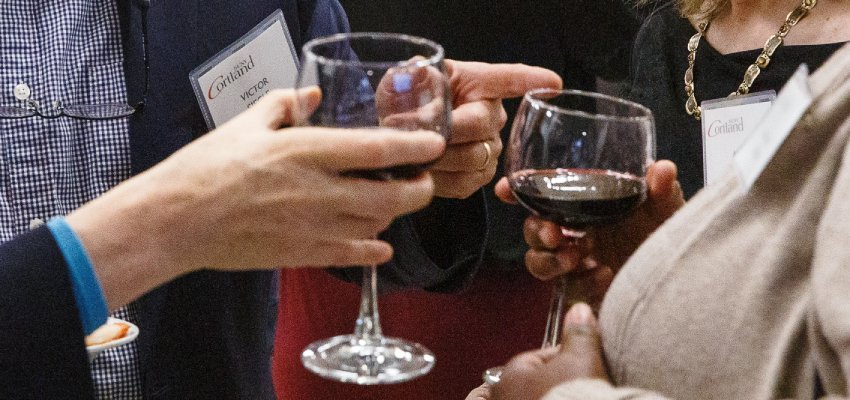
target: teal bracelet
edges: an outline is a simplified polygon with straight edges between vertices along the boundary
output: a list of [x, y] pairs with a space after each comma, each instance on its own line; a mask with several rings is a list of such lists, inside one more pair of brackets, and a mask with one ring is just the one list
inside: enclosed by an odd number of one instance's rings
[[71, 282], [84, 332], [86, 336], [106, 322], [108, 315], [108, 309], [102, 289], [94, 271], [92, 263], [87, 254], [83, 245], [73, 230], [63, 217], [58, 217], [50, 220], [46, 225], [54, 238], [68, 266], [69, 278]]

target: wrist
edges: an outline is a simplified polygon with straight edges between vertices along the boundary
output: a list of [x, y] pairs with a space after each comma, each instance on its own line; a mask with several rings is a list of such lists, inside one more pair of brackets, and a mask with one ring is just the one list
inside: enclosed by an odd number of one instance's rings
[[157, 187], [148, 176], [138, 176], [125, 182], [67, 216], [66, 220], [88, 252], [96, 275], [100, 281], [110, 309], [126, 304], [150, 290], [191, 270], [191, 265], [182, 262], [172, 247], [178, 238], [173, 237], [174, 230], [169, 228], [174, 217], [163, 204], [163, 196], [169, 196], [167, 191], [144, 189]]
[[83, 331], [87, 335], [92, 332], [105, 322], [108, 316], [108, 310], [103, 291], [94, 271], [93, 266], [84, 246], [64, 218], [60, 217], [53, 219], [47, 223], [47, 227], [60, 250], [65, 261]]

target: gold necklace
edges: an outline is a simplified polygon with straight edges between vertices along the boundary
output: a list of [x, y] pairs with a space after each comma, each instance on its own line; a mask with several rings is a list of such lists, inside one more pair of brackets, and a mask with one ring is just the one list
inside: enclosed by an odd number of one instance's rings
[[[803, 19], [817, 3], [817, 0], [803, 0], [801, 5], [789, 13], [779, 30], [766, 41], [762, 51], [754, 63], [747, 68], [742, 82], [736, 91], [731, 93], [729, 97], [748, 93], [753, 83], [763, 69], [767, 67], [775, 50], [783, 43], [785, 37], [793, 26]], [[684, 78], [684, 87], [688, 98], [685, 105], [686, 112], [697, 120], [701, 119], [701, 108], [695, 98], [693, 72], [697, 49], [701, 39], [705, 34], [710, 24], [710, 20], [699, 24], [697, 31], [688, 41], [688, 66]]]

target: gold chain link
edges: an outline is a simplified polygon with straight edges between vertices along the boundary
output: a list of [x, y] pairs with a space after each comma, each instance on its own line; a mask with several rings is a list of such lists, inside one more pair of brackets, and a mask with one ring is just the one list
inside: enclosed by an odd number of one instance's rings
[[[754, 82], [762, 70], [768, 66], [776, 49], [783, 44], [784, 39], [792, 27], [805, 17], [817, 3], [817, 0], [803, 0], [802, 4], [788, 14], [776, 34], [772, 35], [765, 43], [762, 51], [754, 63], [749, 66], [745, 72], [742, 82], [736, 90], [728, 96], [744, 95], [748, 93]], [[695, 97], [694, 80], [694, 68], [697, 49], [701, 39], [707, 31], [711, 21], [698, 24], [697, 33], [690, 38], [688, 44], [688, 66], [684, 78], [684, 89], [688, 98], [685, 105], [686, 112], [697, 120], [701, 119], [701, 109]]]

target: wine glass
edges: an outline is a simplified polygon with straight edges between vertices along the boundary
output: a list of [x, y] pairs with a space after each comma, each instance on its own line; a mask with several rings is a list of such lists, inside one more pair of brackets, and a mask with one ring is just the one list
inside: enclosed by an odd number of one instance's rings
[[[515, 117], [507, 149], [505, 171], [512, 191], [519, 202], [537, 216], [560, 224], [563, 235], [572, 238], [582, 238], [587, 227], [613, 223], [628, 217], [646, 198], [645, 175], [655, 153], [655, 131], [654, 120], [650, 110], [639, 104], [607, 95], [576, 90], [558, 90], [540, 89], [526, 93]], [[568, 288], [568, 277], [560, 276], [555, 285], [542, 347], [556, 346], [560, 340]], [[501, 373], [500, 366], [486, 370], [484, 380], [492, 384], [498, 383]]]
[[[321, 89], [321, 101], [315, 110], [307, 109], [308, 105], [301, 104], [296, 113], [296, 125], [317, 126], [341, 128], [390, 128], [404, 130], [431, 130], [449, 138], [451, 101], [447, 76], [445, 72], [442, 47], [432, 41], [407, 35], [386, 33], [346, 33], [312, 40], [305, 44], [303, 51], [303, 64], [297, 83], [297, 90]], [[435, 356], [422, 345], [401, 339], [383, 336], [378, 315], [376, 265], [363, 268], [362, 297], [354, 334], [338, 336], [310, 344], [302, 353], [302, 362], [307, 369], [328, 379], [365, 385], [403, 382], [428, 373], [435, 363]], [[412, 178], [422, 173], [428, 165], [402, 165], [377, 171], [348, 171], [346, 175], [379, 180]]]

